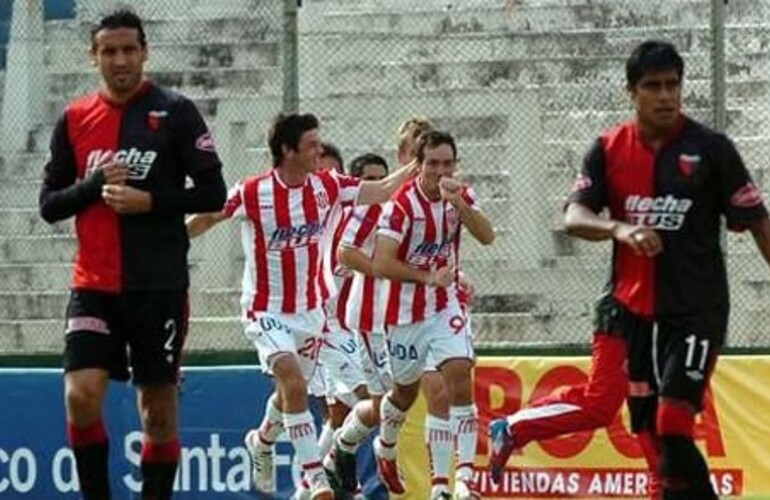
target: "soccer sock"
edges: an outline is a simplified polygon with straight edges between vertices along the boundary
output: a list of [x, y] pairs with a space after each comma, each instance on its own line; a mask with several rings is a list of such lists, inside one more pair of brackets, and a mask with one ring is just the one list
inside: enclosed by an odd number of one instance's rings
[[464, 406], [454, 406], [450, 407], [450, 419], [452, 430], [456, 440], [456, 454], [457, 458], [456, 471], [456, 479], [473, 480], [473, 465], [476, 452], [477, 438], [477, 422], [476, 409], [474, 405], [466, 405]]
[[258, 436], [257, 445], [267, 448], [273, 445], [275, 441], [284, 430], [284, 414], [276, 407], [277, 394], [273, 393], [268, 400], [266, 404], [265, 414], [263, 420], [258, 429]]
[[328, 421], [323, 424], [320, 436], [319, 437], [318, 442], [320, 454], [321, 457], [325, 457], [329, 452], [331, 448], [334, 441], [334, 431]]
[[681, 500], [695, 498], [709, 500], [717, 498], [710, 483], [707, 465], [702, 455], [693, 442], [692, 435], [694, 420], [694, 415], [689, 409], [683, 406], [664, 402], [659, 407], [656, 424], [660, 432], [661, 444], [661, 456], [659, 468], [664, 500]]
[[109, 484], [108, 459], [109, 444], [103, 423], [101, 419], [85, 427], [78, 427], [70, 422], [67, 423], [67, 436], [76, 460], [76, 466], [82, 494], [84, 500], [109, 500], [111, 496]]
[[171, 500], [174, 480], [180, 455], [180, 444], [178, 438], [166, 443], [154, 443], [143, 440], [141, 452], [141, 468], [143, 480], [142, 489], [142, 500]]
[[358, 403], [347, 416], [344, 422], [336, 441], [340, 449], [349, 453], [355, 453], [360, 444], [373, 429], [373, 427], [368, 427], [362, 423], [358, 415], [357, 410], [361, 404], [365, 404], [368, 402], [364, 401]]
[[395, 459], [396, 453], [395, 447], [400, 429], [404, 422], [405, 418], [405, 413], [394, 405], [391, 401], [388, 395], [382, 397], [380, 412], [381, 416], [379, 441], [383, 445], [382, 450], [388, 459]]
[[425, 419], [425, 438], [431, 469], [433, 487], [441, 484], [448, 485], [448, 478], [452, 455], [453, 433], [449, 421], [428, 414]]
[[309, 410], [298, 413], [284, 413], [284, 426], [288, 436], [295, 449], [295, 459], [300, 466], [300, 470], [308, 480], [312, 489], [328, 486], [328, 481], [322, 465], [320, 452], [316, 436], [316, 428], [313, 417]]
[[660, 478], [658, 470], [659, 468], [659, 458], [661, 453], [660, 446], [660, 440], [652, 431], [644, 430], [637, 435], [637, 440], [642, 450], [646, 460], [648, 468], [648, 475], [649, 479], [648, 488], [648, 494], [650, 499], [660, 499]]

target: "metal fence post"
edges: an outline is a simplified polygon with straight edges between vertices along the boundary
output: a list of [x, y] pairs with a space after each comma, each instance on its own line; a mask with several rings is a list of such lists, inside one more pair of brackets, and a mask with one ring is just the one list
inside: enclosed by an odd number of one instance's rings
[[283, 22], [284, 26], [283, 37], [283, 111], [289, 113], [298, 111], [299, 105], [298, 37], [298, 0], [284, 0], [284, 13]]
[[725, 131], [727, 126], [726, 91], [725, 40], [725, 30], [726, 8], [727, 0], [712, 0], [711, 15], [711, 25], [713, 41], [712, 50], [712, 89], [713, 111], [713, 124], [715, 129], [719, 131]]

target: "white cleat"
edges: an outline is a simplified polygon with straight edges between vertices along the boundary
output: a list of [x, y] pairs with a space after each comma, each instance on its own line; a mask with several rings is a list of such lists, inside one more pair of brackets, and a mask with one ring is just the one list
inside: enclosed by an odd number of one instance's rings
[[258, 435], [258, 431], [253, 429], [247, 433], [244, 442], [251, 459], [252, 478], [255, 488], [260, 491], [266, 493], [271, 493], [275, 491], [274, 474], [274, 454], [272, 446], [265, 446], [261, 441]]

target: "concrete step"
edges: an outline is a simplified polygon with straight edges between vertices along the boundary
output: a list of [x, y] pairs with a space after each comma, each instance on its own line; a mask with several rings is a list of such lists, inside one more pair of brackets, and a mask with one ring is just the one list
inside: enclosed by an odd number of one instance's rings
[[0, 198], [0, 228], [0, 234], [8, 236], [40, 236], [56, 234], [69, 234], [71, 231], [71, 222], [64, 221], [53, 224], [46, 223], [40, 216], [36, 207], [32, 208], [5, 208], [4, 200]]
[[[212, 97], [217, 96], [221, 97], [238, 93], [250, 95], [265, 93], [276, 93], [280, 90], [282, 78], [280, 68], [274, 66], [254, 67], [245, 66], [241, 67], [199, 68], [178, 66], [174, 69], [168, 68], [154, 71], [148, 70], [148, 76], [156, 83], [176, 89], [187, 95], [205, 94]], [[99, 76], [94, 72], [83, 71], [74, 73], [71, 69], [60, 72], [50, 72], [49, 100], [68, 99], [94, 91], [99, 85]]]
[[[256, 14], [268, 12], [279, 12], [277, 3], [272, 0], [219, 0], [214, 3], [204, 0], [189, 0], [180, 3], [170, 2], [158, 2], [154, 0], [132, 0], [131, 7], [147, 21], [152, 21], [168, 19], [173, 20], [199, 19], [206, 20], [215, 20], [224, 16], [236, 18], [243, 18], [252, 17]], [[125, 3], [120, 0], [79, 0], [77, 14], [80, 19], [89, 20], [96, 19], [105, 12]]]
[[553, 3], [513, 4], [510, 8], [506, 8], [507, 3], [498, 1], [476, 2], [464, 9], [462, 2], [438, 4], [414, 3], [408, 6], [395, 3], [381, 3], [372, 8], [339, 8], [335, 10], [332, 6], [309, 3], [304, 13], [305, 28], [312, 31], [387, 33], [401, 34], [432, 33], [436, 34], [499, 31], [555, 31], [581, 29], [642, 28], [672, 25], [687, 26], [708, 26], [710, 19], [709, 2], [705, 0], [681, 1], [659, 4], [631, 1], [600, 0], [595, 2], [581, 2], [574, 4]]
[[[58, 353], [63, 351], [64, 344], [63, 335], [64, 322], [63, 317], [56, 319], [34, 320], [20, 321], [16, 320], [10, 321], [0, 320], [0, 353], [9, 355], [20, 354]], [[251, 346], [242, 333], [242, 328], [237, 316], [221, 318], [192, 318], [185, 346], [185, 351], [196, 351], [200, 352], [211, 351], [248, 350]]]
[[[223, 42], [208, 40], [197, 40], [188, 42], [179, 42], [151, 43], [148, 59], [145, 69], [150, 72], [162, 72], [182, 68], [239, 68], [280, 66], [281, 57], [279, 41], [241, 41]], [[91, 68], [87, 55], [83, 52], [72, 50], [72, 41], [57, 41], [50, 41], [46, 48], [46, 62], [48, 71], [55, 73], [70, 72], [76, 69], [87, 70]]]
[[63, 290], [69, 285], [71, 276], [71, 263], [37, 263], [15, 264], [1, 263], [0, 268], [0, 294], [6, 295], [13, 293], [29, 293], [33, 291], [48, 292]]
[[[411, 92], [431, 90], [468, 89], [508, 89], [520, 86], [536, 86], [561, 83], [602, 83], [622, 86], [626, 54], [614, 56], [555, 58], [543, 55], [526, 59], [511, 58], [504, 55], [493, 61], [484, 60], [452, 62], [373, 61], [369, 63], [342, 64], [328, 68], [328, 75], [321, 78], [319, 91], [327, 89], [329, 93], [355, 93], [359, 92], [380, 93]], [[710, 78], [710, 56], [708, 52], [700, 52], [688, 56], [688, 79], [701, 80]]]
[[18, 182], [25, 180], [35, 180], [39, 182], [41, 178], [45, 161], [45, 151], [35, 151], [37, 152], [22, 153], [4, 154], [0, 155], [0, 179], [7, 180], [12, 178]]

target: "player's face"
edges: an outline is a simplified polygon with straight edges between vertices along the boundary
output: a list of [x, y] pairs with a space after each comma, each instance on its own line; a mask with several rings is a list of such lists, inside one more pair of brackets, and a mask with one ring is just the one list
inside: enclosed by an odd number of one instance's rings
[[143, 75], [143, 66], [147, 56], [147, 49], [140, 44], [138, 30], [131, 28], [119, 28], [115, 29], [102, 29], [94, 36], [94, 44], [91, 50], [91, 63], [98, 68], [108, 90], [118, 96], [129, 94], [135, 90], [140, 85]]
[[316, 167], [320, 170], [337, 171], [335, 172], [341, 173], [343, 172], [343, 168], [334, 156], [330, 155], [321, 156]]
[[442, 144], [434, 148], [425, 147], [424, 156], [421, 167], [425, 187], [430, 190], [438, 190], [438, 186], [439, 182], [442, 177], [453, 177], [456, 167], [456, 158], [450, 145], [446, 144]]
[[298, 144], [297, 151], [290, 151], [287, 157], [295, 166], [299, 167], [306, 172], [311, 172], [318, 169], [319, 163], [321, 157], [322, 149], [321, 141], [318, 129], [313, 129], [303, 133]]
[[630, 90], [630, 95], [634, 105], [639, 123], [654, 130], [665, 131], [673, 127], [677, 122], [681, 108], [681, 82], [676, 70], [650, 72], [644, 75], [640, 81]]
[[384, 166], [380, 164], [376, 163], [370, 163], [364, 165], [362, 170], [361, 179], [367, 181], [375, 181], [383, 179], [387, 176], [387, 172]]

